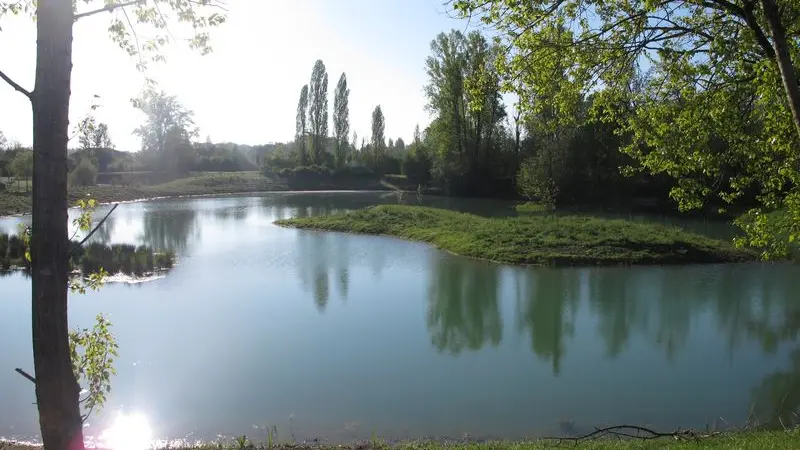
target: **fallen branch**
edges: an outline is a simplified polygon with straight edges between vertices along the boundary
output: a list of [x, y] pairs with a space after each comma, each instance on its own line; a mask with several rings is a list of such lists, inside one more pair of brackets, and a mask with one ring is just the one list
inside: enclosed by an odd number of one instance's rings
[[580, 436], [566, 437], [543, 437], [544, 440], [578, 442], [597, 439], [610, 436], [635, 439], [648, 440], [663, 438], [686, 439], [697, 439], [714, 436], [720, 433], [699, 434], [691, 430], [668, 432], [658, 432], [645, 427], [633, 425], [617, 425], [603, 428], [597, 428], [591, 432]]

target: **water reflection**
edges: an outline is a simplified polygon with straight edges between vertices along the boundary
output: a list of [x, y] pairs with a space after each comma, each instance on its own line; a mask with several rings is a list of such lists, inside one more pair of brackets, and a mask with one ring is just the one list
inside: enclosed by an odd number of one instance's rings
[[576, 290], [578, 285], [575, 271], [561, 271], [545, 270], [534, 272], [521, 271], [516, 271], [516, 311], [518, 332], [529, 335], [531, 351], [540, 358], [551, 363], [553, 373], [557, 375], [561, 372], [561, 362], [566, 350], [566, 344], [574, 331], [574, 316], [578, 300]]
[[760, 425], [774, 429], [783, 429], [800, 425], [800, 348], [796, 348], [792, 353], [790, 366], [786, 369], [778, 371], [766, 377], [759, 386], [754, 389], [752, 394], [753, 400], [753, 420]]
[[[398, 199], [389, 194], [291, 194], [177, 200], [121, 205], [96, 239], [178, 249], [180, 265], [165, 278], [133, 287], [115, 285], [70, 300], [70, 321], [77, 325], [89, 324], [100, 310], [112, 315], [122, 352], [109, 406], [126, 405], [148, 411], [160, 438], [232, 436], [253, 433], [253, 425], [276, 424], [285, 437], [290, 416], [298, 438], [339, 436], [346, 423], [359, 422], [358, 430], [347, 430], [345, 440], [368, 438], [372, 431], [383, 436], [458, 436], [463, 432], [509, 438], [558, 433], [556, 422], [570, 419], [587, 427], [612, 422], [646, 422], [655, 428], [700, 427], [721, 416], [738, 426], [752, 414], [772, 427], [794, 420], [800, 401], [800, 268], [788, 265], [739, 265], [662, 267], [549, 269], [509, 267], [454, 256], [399, 239], [284, 229], [271, 224], [278, 217], [332, 213]], [[0, 278], [0, 341], [9, 343], [4, 357], [20, 366], [30, 366], [30, 284], [22, 275]], [[18, 376], [0, 371], [0, 398], [12, 406], [0, 409], [0, 435], [34, 436], [37, 424], [31, 391], [18, 395]], [[457, 210], [486, 207], [453, 202]]]
[[90, 239], [93, 242], [97, 242], [108, 246], [111, 242], [111, 238], [112, 232], [115, 226], [116, 218], [112, 213], [99, 228], [95, 232]]
[[139, 239], [149, 247], [160, 250], [171, 249], [180, 254], [186, 252], [190, 239], [199, 239], [199, 227], [197, 227], [197, 211], [193, 208], [181, 208], [172, 210], [154, 209], [146, 209], [142, 216], [143, 232]]
[[502, 341], [502, 321], [498, 308], [498, 288], [500, 267], [494, 264], [472, 261], [436, 254], [431, 265], [427, 323], [432, 343], [438, 351], [446, 350], [452, 354], [459, 354], [463, 349], [478, 350], [488, 343], [495, 347]]

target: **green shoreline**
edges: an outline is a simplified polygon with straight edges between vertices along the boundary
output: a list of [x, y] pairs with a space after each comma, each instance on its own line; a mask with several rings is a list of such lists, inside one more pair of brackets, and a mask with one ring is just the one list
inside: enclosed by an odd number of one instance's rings
[[488, 218], [446, 210], [424, 207], [400, 205], [381, 205], [347, 213], [275, 221], [277, 225], [306, 229], [392, 236], [426, 243], [455, 254], [507, 264], [559, 266], [604, 265], [719, 263], [752, 261], [756, 259], [755, 253], [735, 248], [731, 243], [717, 240], [658, 224], [648, 224], [584, 216], [528, 216], [509, 218]]
[[[638, 439], [621, 439], [608, 437], [582, 441], [550, 439], [515, 441], [491, 441], [481, 442], [434, 440], [405, 441], [397, 443], [387, 443], [377, 439], [364, 442], [345, 444], [303, 443], [288, 443], [280, 442], [266, 443], [238, 442], [232, 441], [195, 446], [169, 446], [173, 450], [383, 450], [387, 449], [406, 450], [541, 450], [557, 448], [567, 448], [577, 450], [651, 450], [659, 449], [688, 450], [710, 449], [725, 450], [759, 449], [764, 450], [786, 450], [800, 447], [800, 427], [788, 430], [778, 431], [735, 431], [718, 433], [703, 437], [683, 437], [679, 439], [669, 436], [646, 440]], [[0, 441], [0, 450], [28, 450], [42, 448], [38, 446]]]
[[[361, 184], [344, 183], [334, 184], [305, 185], [301, 189], [293, 188], [284, 180], [265, 177], [259, 172], [204, 172], [160, 184], [137, 187], [118, 185], [101, 185], [89, 187], [77, 187], [69, 189], [68, 198], [71, 206], [81, 199], [90, 196], [102, 204], [108, 203], [127, 202], [172, 198], [221, 195], [251, 194], [274, 192], [344, 190], [369, 191], [389, 191], [397, 189], [410, 189], [410, 185], [397, 184], [397, 179], [366, 180]], [[0, 217], [12, 216], [29, 213], [31, 206], [31, 196], [28, 194], [0, 191]]]

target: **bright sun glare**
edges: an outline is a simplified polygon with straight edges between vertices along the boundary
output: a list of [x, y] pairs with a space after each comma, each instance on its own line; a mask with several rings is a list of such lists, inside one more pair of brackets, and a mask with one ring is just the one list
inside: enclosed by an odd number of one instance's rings
[[152, 444], [152, 433], [146, 418], [144, 415], [136, 413], [132, 414], [121, 413], [118, 413], [111, 426], [102, 432], [99, 439], [102, 444], [102, 448], [106, 448], [112, 450], [144, 450], [150, 448]]

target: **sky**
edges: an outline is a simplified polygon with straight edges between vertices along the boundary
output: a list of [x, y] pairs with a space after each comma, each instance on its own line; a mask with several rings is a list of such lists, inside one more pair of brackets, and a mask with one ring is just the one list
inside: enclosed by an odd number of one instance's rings
[[[431, 118], [425, 107], [425, 60], [430, 52], [430, 43], [439, 32], [467, 28], [467, 21], [452, 18], [442, 0], [227, 0], [228, 21], [211, 32], [212, 53], [204, 57], [184, 43], [171, 44], [164, 52], [168, 62], [149, 65], [148, 75], [158, 81], [158, 87], [175, 96], [194, 113], [201, 140], [255, 145], [294, 139], [296, 109], [301, 87], [308, 82], [316, 59], [323, 59], [329, 75], [329, 117], [333, 106], [333, 92], [342, 71], [348, 78], [351, 132], [369, 138], [372, 110], [380, 103], [385, 117], [387, 138], [411, 140], [416, 123], [423, 130]], [[97, 102], [96, 119], [109, 125], [112, 141], [119, 150], [139, 151], [141, 142], [131, 132], [145, 120], [143, 114], [132, 106], [130, 100], [139, 96], [145, 86], [145, 75], [136, 70], [136, 60], [110, 41], [107, 30], [111, 14], [103, 13], [79, 20], [74, 27], [73, 66], [70, 117], [71, 128]], [[0, 20], [0, 70], [30, 91], [34, 82], [36, 29], [29, 17], [5, 17]], [[31, 108], [28, 100], [0, 79], [0, 131], [27, 146], [32, 142]]]

